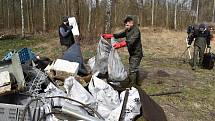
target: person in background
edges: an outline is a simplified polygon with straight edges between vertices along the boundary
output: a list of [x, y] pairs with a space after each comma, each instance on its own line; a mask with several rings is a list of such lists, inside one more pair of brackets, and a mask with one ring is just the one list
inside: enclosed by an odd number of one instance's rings
[[[201, 69], [202, 67], [202, 65], [204, 54], [206, 47], [206, 45], [209, 50], [211, 48], [210, 43], [210, 41], [212, 37], [212, 35], [211, 35], [209, 27], [205, 24], [200, 24], [197, 29], [193, 29], [195, 30], [189, 35], [188, 40], [188, 46], [186, 47], [190, 48], [193, 41], [195, 40], [194, 45], [193, 62], [192, 66], [192, 70], [195, 70], [197, 66], [198, 65]], [[199, 62], [198, 60], [199, 57]]]
[[132, 85], [136, 85], [141, 86], [141, 83], [139, 79], [139, 66], [143, 56], [142, 46], [141, 41], [141, 33], [139, 29], [134, 23], [134, 21], [132, 17], [129, 16], [124, 20], [125, 30], [119, 33], [115, 34], [113, 34], [113, 37], [117, 39], [126, 37], [126, 41], [129, 54], [130, 55], [129, 60], [129, 76], [130, 84]]
[[62, 47], [62, 51], [65, 52], [69, 47], [75, 43], [74, 37], [72, 31], [73, 26], [69, 26], [69, 23], [68, 18], [70, 17], [64, 16], [62, 19], [63, 22], [62, 23], [59, 27], [59, 33], [60, 43]]

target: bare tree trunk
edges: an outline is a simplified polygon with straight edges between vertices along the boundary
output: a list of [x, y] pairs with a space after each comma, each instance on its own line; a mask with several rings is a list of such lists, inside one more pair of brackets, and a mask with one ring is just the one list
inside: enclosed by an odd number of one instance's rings
[[29, 2], [28, 1], [30, 0], [26, 0], [26, 8], [27, 20], [27, 24], [28, 28], [27, 30], [29, 33], [30, 29], [30, 20], [29, 7]]
[[89, 11], [88, 24], [88, 32], [90, 32], [91, 22], [91, 17], [92, 5], [92, 0], [88, 1], [90, 2], [89, 5], [89, 10], [87, 11]]
[[22, 37], [25, 37], [25, 30], [24, 21], [24, 17], [23, 4], [23, 0], [20, 0], [21, 4], [21, 13], [22, 27]]
[[169, 28], [169, 2], [170, 1], [166, 0], [166, 28]]
[[34, 25], [35, 25], [34, 16], [35, 4], [35, 0], [32, 0], [32, 9], [31, 13], [32, 11], [31, 15], [32, 29], [33, 34], [35, 32]]
[[16, 0], [13, 0], [12, 4], [13, 10], [13, 25], [14, 23], [13, 27], [14, 25], [14, 29], [15, 35], [17, 33], [16, 30], [16, 19], [15, 8], [14, 1]]
[[2, 21], [1, 26], [2, 24], [2, 29], [4, 29], [4, 7], [3, 9], [4, 5], [3, 6], [4, 2], [5, 1], [1, 0], [1, 6], [2, 18], [1, 16]]
[[195, 23], [197, 24], [198, 23], [199, 13], [199, 5], [200, 1], [198, 0], [197, 1], [196, 14], [196, 19]]
[[175, 0], [175, 4], [174, 15], [174, 29], [177, 30], [177, 10], [178, 0]]
[[43, 32], [46, 32], [46, 0], [43, 0]]
[[10, 5], [9, 0], [7, 0], [7, 5], [6, 3], [7, 7], [7, 27], [9, 30], [10, 26], [10, 7], [9, 3]]
[[214, 2], [213, 7], [213, 11], [212, 22], [215, 22], [215, 0], [212, 2]]
[[111, 19], [112, 5], [112, 0], [107, 0], [106, 9], [106, 21], [105, 19], [106, 23], [105, 28], [105, 33], [111, 33]]
[[154, 4], [155, 4], [154, 0], [152, 0], [152, 5], [151, 18], [151, 25], [153, 28], [154, 24]]
[[116, 26], [117, 20], [117, 0], [115, 0], [114, 3], [114, 22]]

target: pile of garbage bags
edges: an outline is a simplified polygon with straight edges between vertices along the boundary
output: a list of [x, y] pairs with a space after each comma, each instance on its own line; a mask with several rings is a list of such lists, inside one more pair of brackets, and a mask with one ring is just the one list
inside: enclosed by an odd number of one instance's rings
[[[117, 52], [105, 39], [101, 37], [97, 49], [96, 56], [89, 59], [88, 64], [84, 64], [83, 57], [81, 53], [80, 44], [75, 43], [64, 53], [63, 58], [53, 61], [47, 58], [30, 57], [21, 63], [21, 61], [13, 62], [15, 56], [17, 60], [21, 60], [17, 53], [9, 55], [11, 59], [3, 60], [1, 63], [8, 65], [8, 61], [12, 61], [11, 67], [3, 70], [0, 69], [0, 76], [5, 74], [5, 70], [11, 75], [15, 75], [13, 80], [17, 80], [17, 77], [24, 77], [24, 81], [19, 81], [25, 84], [19, 88], [15, 88], [11, 86], [11, 90], [6, 93], [0, 93], [0, 108], [4, 108], [9, 110], [16, 109], [16, 113], [4, 113], [0, 115], [5, 117], [3, 121], [9, 120], [8, 115], [13, 115], [15, 120], [20, 121], [50, 121], [69, 120], [106, 121], [133, 121], [138, 117], [143, 116], [148, 121], [166, 121], [166, 118], [163, 109], [150, 98], [143, 90], [138, 87], [131, 87], [121, 91], [114, 89], [109, 83], [118, 85], [127, 78], [127, 73], [124, 66], [121, 61], [120, 57]], [[16, 81], [12, 83], [8, 84], [8, 75], [7, 78], [7, 86], [9, 85], [16, 85]], [[103, 78], [98, 77], [101, 74], [108, 75], [107, 77]], [[15, 74], [18, 67], [22, 74]], [[83, 77], [88, 76], [91, 78], [87, 82]], [[22, 98], [13, 99], [14, 95]], [[86, 66], [90, 66], [90, 70], [87, 70]]]

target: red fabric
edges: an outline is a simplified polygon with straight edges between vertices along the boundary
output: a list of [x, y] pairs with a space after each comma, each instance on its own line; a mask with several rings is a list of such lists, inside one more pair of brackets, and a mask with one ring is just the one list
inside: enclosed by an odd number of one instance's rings
[[113, 36], [113, 34], [102, 34], [102, 37], [105, 39], [111, 39]]
[[127, 44], [124, 39], [123, 41], [121, 41], [117, 43], [116, 43], [112, 46], [116, 49], [117, 49], [127, 46]]

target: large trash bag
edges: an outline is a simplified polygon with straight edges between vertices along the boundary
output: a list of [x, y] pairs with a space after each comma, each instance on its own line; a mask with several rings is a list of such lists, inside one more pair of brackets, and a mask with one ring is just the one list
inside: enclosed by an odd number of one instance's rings
[[164, 111], [161, 106], [157, 104], [154, 100], [147, 95], [146, 92], [139, 87], [136, 87], [138, 90], [140, 97], [140, 99], [142, 107], [141, 110], [143, 111], [141, 112], [143, 117], [148, 121], [167, 121], [167, 119]]
[[99, 74], [95, 74], [93, 75], [88, 87], [91, 93], [96, 100], [98, 106], [97, 111], [104, 119], [108, 118], [110, 113], [114, 110], [120, 105], [120, 101], [118, 92], [116, 91], [108, 84], [103, 80], [100, 79], [96, 77]]
[[116, 50], [113, 48], [112, 48], [109, 55], [108, 62], [108, 71], [109, 79], [113, 81], [122, 81], [126, 79], [127, 77], [127, 73], [125, 69], [123, 64], [122, 63], [117, 51], [118, 50]]
[[[117, 121], [121, 120], [126, 121], [133, 121], [136, 116], [140, 114], [141, 103], [140, 102], [140, 97], [137, 89], [133, 87], [130, 89], [128, 89], [128, 94], [126, 98], [128, 99], [125, 101], [124, 102], [125, 98], [126, 94], [125, 95], [126, 91], [121, 92], [120, 97], [121, 102], [120, 104], [116, 109], [112, 111], [106, 121]], [[123, 119], [120, 119], [120, 115], [124, 115], [121, 118]], [[123, 107], [124, 106], [126, 107]], [[121, 114], [122, 113], [124, 114]]]
[[95, 64], [92, 72], [94, 73], [98, 72], [102, 74], [106, 74], [108, 70], [108, 59], [111, 48], [111, 45], [102, 37], [101, 36], [97, 49], [97, 53], [95, 59]]
[[76, 43], [74, 44], [64, 53], [63, 58], [65, 60], [67, 60], [71, 62], [75, 62], [79, 63], [79, 68], [78, 73], [79, 71], [78, 75], [79, 74], [87, 75], [87, 71], [85, 66], [84, 65], [83, 57], [81, 52], [80, 45], [79, 43]]

